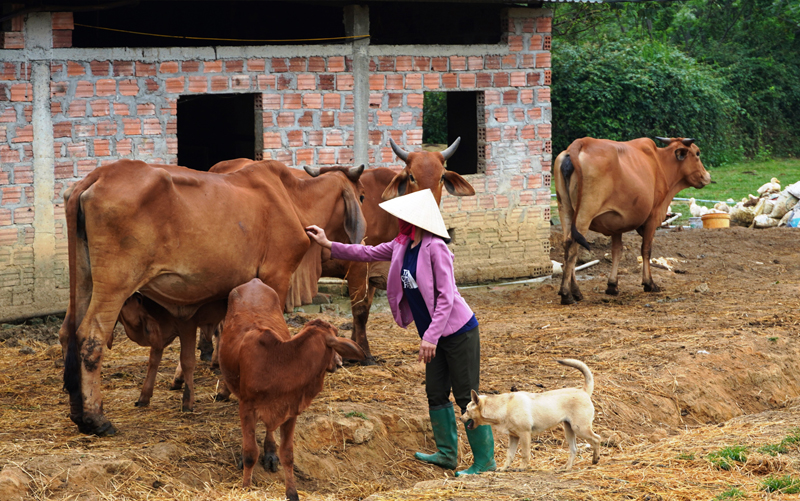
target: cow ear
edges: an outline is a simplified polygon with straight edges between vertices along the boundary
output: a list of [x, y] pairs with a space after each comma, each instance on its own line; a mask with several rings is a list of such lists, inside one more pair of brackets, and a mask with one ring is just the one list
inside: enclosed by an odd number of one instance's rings
[[400, 172], [393, 178], [385, 189], [381, 196], [382, 200], [386, 201], [406, 194], [408, 175], [405, 169]]
[[336, 335], [331, 333], [326, 338], [326, 345], [332, 348], [342, 357], [346, 359], [357, 360], [363, 360], [366, 356], [361, 347], [349, 339], [337, 337]]
[[366, 230], [366, 221], [364, 217], [359, 203], [350, 189], [345, 188], [342, 192], [342, 197], [345, 203], [345, 229], [351, 244], [361, 244], [364, 238]]
[[473, 389], [472, 391], [471, 389], [471, 398], [473, 403], [477, 406], [479, 403], [479, 396], [477, 392]]
[[475, 191], [471, 184], [464, 179], [460, 174], [447, 170], [443, 176], [445, 187], [450, 194], [456, 196], [471, 196], [475, 195]]
[[675, 150], [675, 154], [676, 158], [680, 161], [683, 161], [686, 157], [688, 153], [689, 150], [686, 148], [679, 148]]

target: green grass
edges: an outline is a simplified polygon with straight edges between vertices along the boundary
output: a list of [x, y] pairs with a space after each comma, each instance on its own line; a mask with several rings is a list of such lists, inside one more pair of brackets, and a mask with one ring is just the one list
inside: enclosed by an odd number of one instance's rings
[[767, 444], [759, 448], [757, 451], [761, 453], [767, 454], [774, 457], [780, 454], [785, 454], [788, 450], [783, 443], [779, 444]]
[[761, 482], [761, 489], [770, 492], [778, 492], [786, 494], [793, 494], [800, 493], [800, 479], [794, 478], [788, 475], [781, 477], [768, 477]]
[[351, 411], [345, 414], [346, 419], [347, 418], [354, 417], [358, 417], [365, 420], [368, 420], [368, 418], [364, 413], [357, 411]]
[[793, 428], [789, 430], [789, 435], [783, 439], [781, 443], [784, 445], [800, 445], [800, 428]]
[[747, 459], [746, 453], [748, 449], [746, 446], [737, 445], [727, 447], [715, 452], [710, 453], [707, 457], [708, 461], [720, 469], [725, 470], [731, 470], [735, 462], [744, 463]]
[[682, 460], [694, 460], [695, 458], [695, 454], [693, 453], [680, 453], [677, 457], [677, 459]]
[[716, 501], [723, 501], [741, 499], [747, 496], [746, 492], [740, 489], [733, 487], [728, 490], [721, 493], [713, 499]]

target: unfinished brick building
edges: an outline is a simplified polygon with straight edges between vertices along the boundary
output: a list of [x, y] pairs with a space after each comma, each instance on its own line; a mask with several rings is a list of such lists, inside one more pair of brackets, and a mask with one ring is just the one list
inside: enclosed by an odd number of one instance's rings
[[[550, 66], [551, 12], [540, 8], [509, 8], [498, 2], [459, 3], [373, 2], [369, 6], [291, 2], [143, 2], [112, 9], [51, 12], [6, 3], [0, 40], [0, 319], [12, 319], [64, 311], [68, 293], [67, 247], [62, 196], [65, 189], [98, 166], [124, 158], [207, 169], [218, 160], [240, 157], [273, 158], [292, 166], [365, 163], [370, 167], [401, 167], [388, 144], [390, 137], [408, 151], [422, 147], [425, 92], [446, 92], [448, 142], [461, 135], [463, 143], [447, 167], [467, 176], [477, 193], [475, 197], [443, 199], [442, 209], [452, 234], [459, 283], [541, 275], [550, 272], [549, 245], [551, 145]], [[204, 13], [203, 20], [192, 19], [187, 6]]]

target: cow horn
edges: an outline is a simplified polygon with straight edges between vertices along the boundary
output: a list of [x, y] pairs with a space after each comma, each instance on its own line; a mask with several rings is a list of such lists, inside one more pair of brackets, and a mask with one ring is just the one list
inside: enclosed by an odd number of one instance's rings
[[446, 160], [447, 160], [454, 154], [458, 147], [461, 141], [461, 137], [458, 137], [447, 149], [441, 152], [446, 162]]
[[352, 167], [347, 170], [347, 176], [352, 182], [357, 183], [365, 168], [365, 164], [361, 164], [361, 165], [356, 167]]
[[306, 165], [302, 166], [306, 172], [312, 177], [317, 177], [319, 176], [321, 172], [321, 168], [319, 167], [314, 167]]
[[682, 142], [684, 146], [688, 147], [692, 145], [696, 140], [695, 138], [684, 138], [686, 139], [682, 139], [681, 143]]
[[672, 139], [670, 138], [656, 136], [655, 138], [660, 141], [665, 142], [663, 143], [667, 144], [671, 143]]
[[393, 140], [394, 139], [390, 138], [390, 144], [393, 150], [398, 157], [405, 162], [407, 161], [409, 153], [404, 150], [397, 145]]

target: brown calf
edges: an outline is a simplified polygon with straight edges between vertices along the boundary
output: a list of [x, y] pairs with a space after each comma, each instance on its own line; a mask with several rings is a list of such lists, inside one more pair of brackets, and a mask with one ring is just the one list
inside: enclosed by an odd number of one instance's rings
[[578, 244], [589, 248], [584, 236], [589, 229], [612, 237], [612, 270], [608, 280], [607, 294], [618, 295], [617, 276], [622, 246], [622, 233], [635, 230], [642, 236], [643, 284], [645, 292], [657, 292], [661, 290], [653, 281], [650, 268], [651, 247], [656, 230], [664, 219], [669, 205], [678, 192], [689, 187], [702, 188], [710, 183], [710, 176], [700, 160], [700, 151], [691, 138], [657, 138], [668, 145], [659, 149], [650, 138], [641, 138], [626, 142], [589, 138], [583, 138], [575, 141], [557, 157], [554, 167], [557, 198], [565, 245], [565, 262], [560, 291], [562, 304], [572, 304], [582, 299], [575, 277]]
[[149, 405], [153, 392], [157, 372], [164, 350], [176, 337], [180, 339], [181, 350], [179, 363], [170, 389], [177, 390], [185, 383], [182, 405], [182, 411], [193, 411], [195, 398], [193, 374], [195, 367], [195, 354], [196, 334], [198, 325], [215, 324], [224, 318], [226, 305], [224, 301], [212, 302], [200, 308], [196, 314], [187, 320], [178, 319], [157, 303], [137, 292], [126, 300], [120, 312], [118, 320], [123, 326], [128, 337], [138, 345], [151, 348], [149, 357], [147, 373], [140, 396], [135, 405], [140, 407]]
[[319, 320], [310, 321], [296, 336], [291, 337], [282, 315], [283, 306], [276, 292], [257, 278], [232, 290], [228, 302], [228, 310], [220, 340], [220, 366], [226, 387], [239, 398], [239, 411], [243, 440], [243, 487], [249, 487], [259, 451], [255, 436], [256, 420], [261, 420], [266, 426], [263, 463], [266, 468], [277, 471], [276, 445], [273, 434], [277, 427], [281, 428], [280, 461], [284, 468], [286, 495], [289, 500], [298, 500], [293, 471], [293, 435], [297, 417], [323, 388], [325, 371], [333, 372], [336, 368], [336, 353], [349, 358], [359, 359], [365, 356], [360, 347], [348, 339], [337, 337], [337, 329], [329, 323]]

